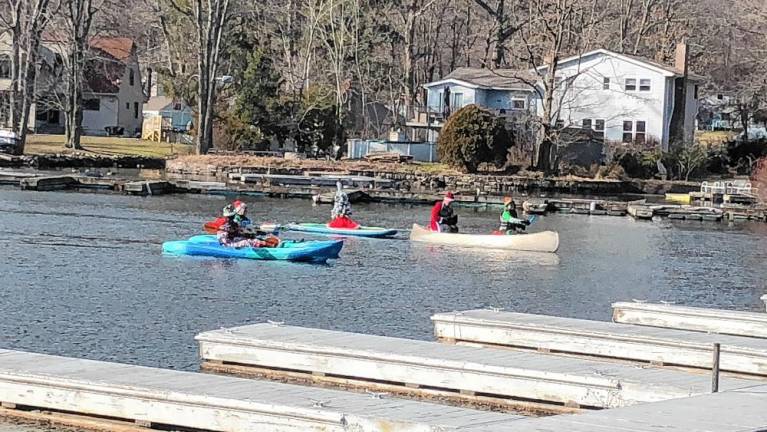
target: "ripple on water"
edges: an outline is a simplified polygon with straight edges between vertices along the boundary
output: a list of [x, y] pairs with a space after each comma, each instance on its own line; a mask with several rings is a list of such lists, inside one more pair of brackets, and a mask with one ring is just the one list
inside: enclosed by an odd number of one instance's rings
[[[626, 218], [554, 215], [541, 218], [532, 230], [554, 229], [560, 232], [561, 249], [556, 256], [462, 249], [411, 243], [405, 239], [393, 240], [347, 239], [341, 259], [326, 265], [163, 257], [159, 252], [162, 241], [196, 235], [201, 225], [227, 202], [222, 197], [204, 196], [133, 197], [113, 195], [68, 193], [28, 193], [0, 189], [0, 272], [3, 276], [3, 300], [0, 304], [0, 335], [3, 347], [196, 371], [198, 360], [193, 337], [199, 331], [271, 320], [297, 325], [424, 339], [432, 338], [429, 316], [435, 312], [484, 307], [609, 321], [611, 302], [633, 298], [740, 309], [762, 310], [759, 297], [764, 291], [767, 225], [639, 222]], [[280, 222], [325, 220], [329, 206], [313, 207], [308, 200], [248, 199], [253, 219]], [[355, 217], [367, 224], [403, 228], [428, 220], [429, 207], [370, 205], [355, 205]], [[462, 231], [484, 233], [496, 227], [498, 213], [458, 208]], [[291, 238], [312, 238], [308, 235], [287, 233]]]

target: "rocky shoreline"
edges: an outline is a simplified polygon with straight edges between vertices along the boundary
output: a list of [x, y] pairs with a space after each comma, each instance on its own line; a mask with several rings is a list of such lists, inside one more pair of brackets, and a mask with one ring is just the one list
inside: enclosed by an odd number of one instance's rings
[[465, 174], [452, 170], [444, 170], [434, 173], [421, 169], [415, 164], [374, 164], [355, 162], [341, 162], [307, 161], [310, 163], [287, 163], [283, 160], [271, 158], [251, 158], [247, 160], [229, 160], [225, 157], [190, 157], [169, 160], [166, 165], [166, 175], [168, 179], [178, 179], [229, 182], [233, 177], [245, 174], [282, 175], [287, 176], [338, 175], [370, 177], [387, 181], [387, 189], [410, 193], [439, 193], [450, 190], [466, 195], [501, 195], [519, 193], [534, 195], [555, 195], [606, 196], [682, 193], [699, 190], [700, 184], [692, 182], [650, 180], [593, 179], [574, 177], [562, 177], [544, 178], [540, 176], [489, 174]]
[[104, 168], [133, 168], [156, 169], [165, 169], [167, 159], [161, 158], [125, 155], [72, 154], [50, 154], [15, 156], [0, 154], [0, 167], [9, 168], [31, 168], [39, 170]]

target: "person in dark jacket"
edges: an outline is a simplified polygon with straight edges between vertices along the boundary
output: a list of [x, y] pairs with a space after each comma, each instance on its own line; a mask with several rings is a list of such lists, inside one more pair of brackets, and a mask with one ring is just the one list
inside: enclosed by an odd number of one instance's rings
[[442, 201], [436, 202], [432, 209], [430, 225], [429, 227], [431, 231], [441, 232], [456, 233], [458, 232], [457, 221], [457, 215], [454, 214], [451, 204], [454, 200], [454, 196], [452, 192], [447, 192]]

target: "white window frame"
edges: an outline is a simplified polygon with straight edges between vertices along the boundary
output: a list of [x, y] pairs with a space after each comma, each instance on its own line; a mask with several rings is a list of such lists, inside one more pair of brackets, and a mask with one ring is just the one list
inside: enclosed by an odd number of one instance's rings
[[[527, 98], [521, 97], [512, 97], [510, 101], [510, 109], [513, 110], [517, 111], [526, 110], [528, 107], [528, 103]], [[515, 107], [514, 104], [516, 102], [522, 102], [523, 107], [519, 108]]]
[[[626, 77], [628, 78], [624, 78], [624, 84], [623, 88], [625, 92], [636, 92], [638, 88], [638, 82], [637, 78], [631, 77]], [[633, 89], [629, 89], [629, 81], [633, 81]]]
[[[592, 119], [592, 124], [593, 130], [599, 132], [603, 132], [605, 131], [606, 123], [605, 119]], [[602, 128], [600, 129], [597, 128], [597, 122], [601, 122], [600, 121], [602, 122]]]
[[[637, 91], [642, 92], [651, 92], [652, 90], [652, 79], [648, 78], [639, 78], [638, 81], [639, 85], [637, 87]], [[645, 90], [642, 89], [643, 86], [642, 81], [647, 82], [647, 89]]]
[[[581, 128], [585, 128], [592, 129], [593, 131], [594, 124], [594, 120], [590, 118], [585, 118], [581, 120]], [[588, 120], [588, 126], [587, 126], [583, 123], [587, 122]]]
[[[642, 144], [647, 142], [648, 135], [647, 131], [648, 123], [646, 120], [630, 120], [626, 119], [628, 120], [623, 120], [622, 127], [622, 137], [621, 141], [625, 144], [631, 144], [636, 143], [637, 139], [637, 134], [642, 134], [644, 137]], [[644, 131], [638, 131], [637, 126], [638, 122], [644, 122]], [[626, 142], [623, 136], [626, 134], [631, 134], [631, 142]], [[631, 122], [631, 130], [625, 130], [625, 122]]]
[[11, 77], [12, 68], [11, 59], [9, 55], [5, 54], [0, 54], [0, 79], [10, 79]]
[[611, 78], [609, 77], [603, 77], [602, 84], [602, 89], [605, 90], [609, 90], [611, 85]]

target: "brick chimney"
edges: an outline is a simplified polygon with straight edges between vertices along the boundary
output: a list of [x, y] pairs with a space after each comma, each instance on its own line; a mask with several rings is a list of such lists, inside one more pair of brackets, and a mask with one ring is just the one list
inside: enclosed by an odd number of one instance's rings
[[676, 45], [675, 60], [675, 68], [677, 72], [686, 76], [688, 72], [688, 62], [689, 58], [688, 47], [685, 42], [681, 42]]

